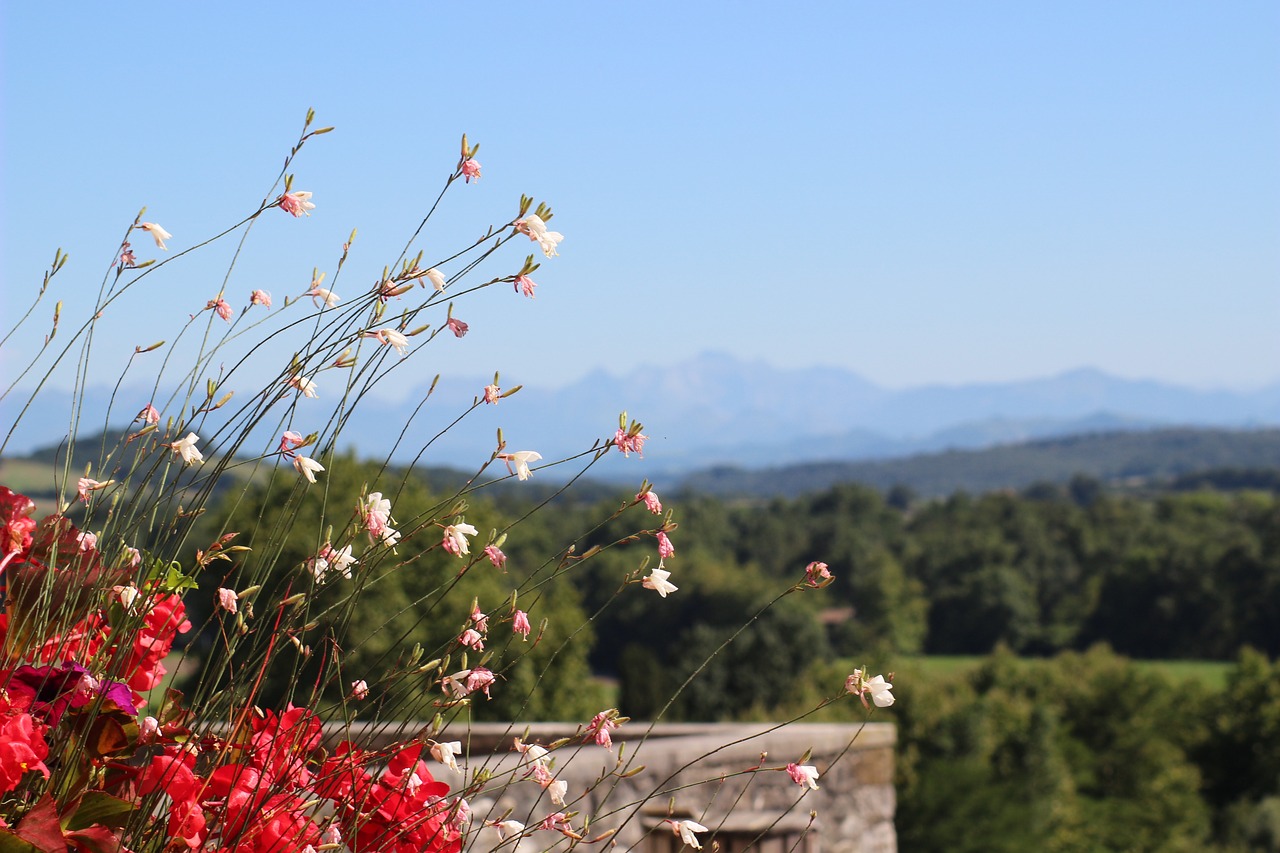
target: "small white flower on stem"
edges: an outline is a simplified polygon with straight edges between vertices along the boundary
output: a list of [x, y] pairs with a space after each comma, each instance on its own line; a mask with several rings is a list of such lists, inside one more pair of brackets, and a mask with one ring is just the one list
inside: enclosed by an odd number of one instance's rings
[[315, 474], [326, 470], [320, 463], [312, 458], [298, 455], [293, 457], [293, 465], [300, 475], [305, 477], [309, 483], [316, 483]]
[[337, 846], [342, 844], [342, 835], [339, 827], [334, 824], [330, 824], [321, 835], [321, 840], [323, 844]]
[[224, 610], [233, 615], [238, 612], [238, 595], [235, 590], [220, 587], [217, 591], [218, 603], [219, 607]]
[[185, 464], [199, 463], [203, 461], [203, 455], [195, 446], [200, 439], [194, 432], [189, 432], [184, 438], [178, 441], [164, 445], [180, 456]]
[[408, 348], [408, 341], [406, 336], [402, 333], [393, 329], [387, 328], [369, 332], [364, 332], [364, 336], [378, 340], [383, 344], [392, 346], [402, 355], [407, 354]]
[[142, 559], [141, 552], [136, 548], [129, 546], [124, 546], [124, 556], [128, 558], [130, 568], [136, 568], [140, 566]]
[[431, 281], [433, 288], [436, 292], [444, 292], [447, 282], [445, 275], [440, 271], [434, 267], [427, 270], [424, 275], [427, 279]]
[[701, 844], [695, 833], [708, 831], [706, 827], [692, 820], [678, 820], [666, 819], [671, 825], [673, 833], [679, 836], [683, 843], [695, 849], [703, 849]]
[[137, 227], [142, 230], [147, 231], [153, 238], [158, 248], [168, 251], [164, 241], [171, 239], [172, 235], [159, 225], [155, 223], [145, 222], [141, 222]]
[[309, 201], [313, 194], [306, 191], [296, 191], [281, 195], [277, 201], [282, 210], [297, 218], [303, 215], [310, 215], [309, 211], [315, 208], [315, 204]]
[[294, 388], [302, 393], [304, 397], [315, 399], [318, 398], [318, 389], [316, 383], [310, 379], [299, 376], [293, 376], [287, 381], [287, 385]]
[[359, 508], [363, 521], [372, 541], [381, 536], [392, 520], [391, 513], [391, 502], [383, 496], [382, 492], [370, 492]]
[[552, 801], [555, 805], [562, 806], [566, 805], [566, 798], [568, 790], [568, 786], [567, 782], [560, 780], [553, 780], [544, 787]]
[[369, 695], [369, 688], [366, 681], [362, 680], [356, 680], [352, 682], [350, 696], [356, 700], [365, 700]]
[[134, 612], [136, 603], [140, 594], [139, 590], [132, 582], [131, 584], [114, 586], [112, 590], [120, 604], [129, 612]]
[[814, 790], [818, 789], [817, 781], [819, 774], [815, 766], [811, 765], [798, 765], [794, 763], [787, 764], [786, 771], [794, 782], [798, 785]]
[[863, 704], [867, 706], [866, 696], [870, 695], [876, 707], [888, 707], [894, 704], [895, 698], [892, 694], [893, 685], [880, 674], [867, 680], [863, 671], [856, 668], [853, 673], [846, 679], [845, 687], [846, 691], [859, 697]]
[[522, 834], [525, 829], [525, 825], [517, 820], [508, 819], [503, 821], [496, 821], [490, 824], [497, 832], [501, 840], [505, 841]]
[[478, 535], [478, 531], [474, 526], [464, 523], [444, 527], [442, 543], [444, 550], [451, 554], [458, 556], [469, 554], [469, 541], [466, 537]]
[[541, 454], [534, 451], [517, 451], [512, 453], [504, 453], [498, 454], [497, 458], [504, 460], [510, 473], [514, 474], [522, 481], [526, 480], [531, 476], [530, 463], [542, 460]]
[[529, 763], [535, 767], [541, 766], [545, 769], [547, 756], [549, 755], [549, 751], [544, 747], [538, 744], [530, 743], [524, 743], [519, 737], [515, 737], [513, 745], [513, 750], [519, 752]]
[[456, 757], [462, 753], [462, 746], [460, 740], [452, 742], [433, 742], [430, 749], [431, 754], [435, 760], [444, 765], [454, 772], [462, 773]]
[[564, 238], [560, 232], [549, 231], [544, 221], [536, 214], [530, 214], [525, 217], [516, 221], [515, 226], [518, 232], [528, 235], [531, 241], [538, 242], [545, 256], [549, 258], [558, 255], [557, 246]]
[[256, 289], [251, 292], [250, 301], [250, 305], [261, 305], [269, 310], [272, 306], [272, 298], [270, 293], [264, 290]]
[[665, 598], [670, 593], [678, 590], [678, 587], [668, 581], [671, 573], [664, 569], [658, 568], [652, 569], [649, 575], [642, 579], [642, 585], [646, 588], [658, 592], [661, 597]]
[[339, 573], [349, 580], [352, 576], [350, 566], [357, 562], [352, 555], [352, 546], [348, 544], [341, 549], [336, 550], [327, 542], [312, 560], [312, 570], [316, 581], [320, 581], [331, 571]]

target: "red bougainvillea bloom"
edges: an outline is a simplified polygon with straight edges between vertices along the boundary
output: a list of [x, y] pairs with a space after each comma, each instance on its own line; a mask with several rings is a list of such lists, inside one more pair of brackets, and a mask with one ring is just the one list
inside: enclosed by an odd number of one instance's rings
[[448, 821], [453, 804], [446, 799], [450, 785], [434, 780], [421, 756], [423, 745], [419, 744], [402, 750], [390, 759], [385, 770], [364, 798], [345, 809], [339, 816], [344, 836], [350, 840], [352, 849], [382, 853], [455, 853], [461, 849], [461, 834]]

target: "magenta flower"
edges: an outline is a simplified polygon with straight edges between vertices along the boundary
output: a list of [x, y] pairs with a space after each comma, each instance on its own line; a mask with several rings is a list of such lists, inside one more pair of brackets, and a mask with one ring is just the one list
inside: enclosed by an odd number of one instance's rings
[[815, 561], [808, 564], [805, 570], [805, 585], [811, 588], [820, 588], [830, 583], [833, 579], [833, 575], [830, 573], [828, 565], [824, 562]]
[[526, 640], [531, 631], [531, 626], [527, 614], [521, 610], [516, 610], [514, 614], [512, 623], [513, 633], [521, 635]]
[[278, 452], [288, 454], [295, 448], [302, 445], [305, 440], [301, 434], [295, 431], [290, 430], [284, 432], [281, 437]]
[[669, 538], [664, 531], [659, 531], [656, 535], [658, 543], [658, 552], [661, 561], [672, 556], [675, 552], [674, 547]]
[[459, 338], [463, 337], [469, 330], [468, 324], [456, 318], [450, 317], [445, 325]]
[[617, 447], [624, 455], [629, 457], [631, 452], [635, 452], [643, 456], [643, 446], [649, 437], [640, 433], [630, 434], [625, 430], [620, 427], [615, 433], [614, 442]]
[[494, 545], [489, 545], [484, 548], [484, 554], [496, 568], [504, 568], [507, 557], [501, 549]]
[[458, 639], [459, 644], [477, 651], [484, 651], [484, 638], [482, 634], [473, 628], [467, 628]]
[[652, 489], [636, 495], [636, 500], [644, 503], [647, 510], [656, 515], [662, 513], [662, 505], [656, 493]]
[[124, 267], [132, 267], [136, 266], [136, 258], [135, 254], [131, 248], [131, 244], [127, 241], [122, 244], [119, 264]]

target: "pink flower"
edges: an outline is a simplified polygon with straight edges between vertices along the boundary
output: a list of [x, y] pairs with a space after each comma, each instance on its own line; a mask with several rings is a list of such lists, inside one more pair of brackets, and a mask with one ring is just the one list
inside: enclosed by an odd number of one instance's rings
[[364, 523], [372, 541], [382, 538], [385, 531], [392, 529], [388, 526], [392, 520], [391, 515], [391, 504], [389, 500], [384, 498], [382, 492], [371, 492], [360, 507]]
[[124, 549], [124, 555], [128, 558], [129, 564], [131, 568], [136, 568], [141, 565], [142, 558], [141, 553], [138, 549], [127, 545]]
[[330, 543], [326, 543], [311, 561], [311, 566], [315, 579], [318, 583], [331, 571], [339, 573], [349, 580], [352, 576], [351, 566], [357, 562], [352, 553], [352, 547], [349, 543], [341, 549], [334, 549]]
[[315, 205], [308, 200], [312, 197], [312, 192], [300, 191], [281, 194], [277, 202], [282, 210], [296, 218], [304, 215], [310, 216], [309, 210], [315, 209]]
[[540, 824], [539, 829], [549, 831], [560, 831], [571, 830], [571, 825], [569, 819], [565, 813], [561, 812], [557, 812], [547, 816]]
[[672, 556], [675, 552], [674, 547], [669, 538], [664, 531], [659, 531], [656, 535], [658, 543], [658, 552], [661, 561]]
[[638, 433], [630, 434], [625, 430], [620, 427], [615, 434], [614, 440], [615, 444], [624, 455], [629, 457], [630, 452], [636, 452], [643, 456], [643, 447], [649, 436]]
[[251, 305], [261, 305], [269, 309], [272, 307], [272, 298], [270, 293], [264, 290], [258, 289], [254, 289], [251, 294], [250, 301]]
[[363, 700], [367, 698], [370, 692], [366, 681], [362, 680], [357, 680], [352, 682], [351, 687], [351, 697], [356, 700]]
[[473, 628], [468, 628], [458, 639], [459, 644], [477, 651], [483, 651], [484, 647], [484, 639], [482, 634]]
[[489, 545], [484, 548], [484, 554], [496, 568], [504, 568], [507, 557], [501, 549], [494, 545]]
[[310, 379], [299, 376], [293, 376], [287, 381], [287, 385], [294, 388], [302, 393], [304, 397], [311, 398], [318, 398], [318, 390], [315, 382]]
[[527, 642], [527, 638], [531, 631], [531, 626], [527, 614], [521, 610], [516, 610], [514, 614], [512, 623], [513, 633], [521, 635]]
[[656, 515], [662, 513], [662, 505], [656, 493], [652, 489], [636, 495], [636, 500], [644, 503], [647, 510]]
[[141, 420], [150, 426], [158, 423], [160, 419], [160, 415], [153, 405], [149, 403], [141, 410], [134, 420], [136, 421]]
[[238, 611], [238, 595], [235, 590], [224, 588], [217, 589], [218, 605], [229, 613], [235, 615]]
[[598, 745], [610, 749], [612, 745], [611, 731], [620, 728], [617, 709], [611, 708], [596, 714], [586, 728], [585, 739], [592, 740]]
[[443, 533], [442, 546], [448, 553], [458, 556], [469, 554], [469, 540], [465, 537], [477, 535], [478, 531], [474, 526], [464, 523], [445, 526]]
[[462, 697], [479, 690], [489, 697], [489, 687], [495, 682], [495, 677], [491, 671], [484, 667], [478, 667], [474, 669], [459, 671], [442, 679], [442, 686], [445, 692], [456, 697]]
[[481, 177], [481, 164], [470, 158], [466, 158], [461, 165], [461, 172], [468, 184], [473, 178], [477, 180]]
[[479, 691], [484, 692], [486, 698], [490, 698], [489, 688], [496, 680], [494, 674], [488, 669], [484, 667], [478, 667], [470, 671], [465, 684], [468, 693]]
[[534, 298], [534, 291], [537, 285], [532, 279], [525, 275], [518, 275], [514, 282], [514, 289], [529, 298]]
[[295, 431], [290, 430], [283, 433], [280, 442], [278, 452], [287, 454], [295, 448], [300, 446], [305, 442], [305, 438], [299, 433]]
[[497, 385], [492, 384], [485, 386], [483, 393], [484, 402], [490, 404], [496, 404], [500, 398], [501, 390]]
[[477, 607], [474, 607], [470, 617], [478, 631], [487, 632], [488, 628], [488, 616]]
[[830, 573], [828, 565], [824, 562], [819, 562], [815, 561], [808, 564], [805, 570], [805, 585], [812, 588], [820, 588], [830, 583], [833, 579], [833, 575]]
[[77, 489], [77, 493], [80, 500], [88, 502], [89, 498], [89, 492], [105, 488], [113, 484], [116, 481], [112, 480], [101, 482], [85, 477], [78, 479]]
[[812, 765], [796, 765], [794, 762], [787, 765], [786, 770], [793, 782], [803, 787], [807, 787], [812, 790], [818, 790], [818, 786], [816, 780], [820, 777], [817, 769]]
[[137, 227], [150, 233], [154, 240], [158, 248], [168, 251], [164, 241], [171, 239], [172, 235], [159, 225], [155, 223], [141, 222]]
[[213, 309], [217, 315], [225, 321], [230, 322], [233, 315], [233, 309], [220, 295], [216, 298], [207, 302], [206, 309]]
[[447, 321], [446, 326], [459, 338], [463, 337], [469, 330], [468, 324], [456, 318], [450, 317]]
[[97, 535], [90, 532], [81, 531], [76, 534], [76, 539], [80, 552], [88, 552], [96, 549], [97, 541]]
[[159, 732], [160, 726], [156, 717], [146, 715], [139, 725], [139, 734], [138, 738], [140, 743], [150, 743]]
[[136, 257], [131, 248], [130, 243], [126, 241], [122, 244], [120, 258], [119, 262], [121, 266], [128, 267], [132, 267], [136, 266]]

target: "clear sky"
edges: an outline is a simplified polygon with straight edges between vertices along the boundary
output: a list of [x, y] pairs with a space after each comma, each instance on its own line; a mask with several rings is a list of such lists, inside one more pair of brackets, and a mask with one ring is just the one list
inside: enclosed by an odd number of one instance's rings
[[[429, 251], [511, 217], [521, 191], [554, 204], [562, 254], [539, 269], [537, 300], [495, 292], [457, 312], [473, 324], [464, 346], [437, 347], [425, 369], [483, 374], [498, 367], [557, 385], [598, 367], [617, 373], [717, 349], [783, 366], [840, 365], [891, 387], [1050, 375], [1081, 366], [1202, 386], [1255, 387], [1280, 375], [1280, 3], [1072, 2], [431, 4], [425, 3], [5, 4], [3, 8], [3, 276], [5, 320], [26, 303], [58, 245], [72, 254], [54, 293], [70, 307], [94, 294], [124, 229], [142, 204], [183, 249], [239, 218], [265, 193], [309, 106], [336, 131], [309, 144], [293, 171], [318, 204], [312, 219], [264, 221], [227, 287], [235, 295], [263, 286], [279, 297], [305, 291], [314, 265], [330, 271], [351, 227], [361, 229], [350, 278], [371, 284], [394, 258], [454, 163], [462, 131], [481, 144], [482, 180], [451, 192]], [[117, 334], [120, 354], [156, 339], [219, 291], [230, 248], [173, 270]], [[103, 344], [101, 370], [118, 369]]]

